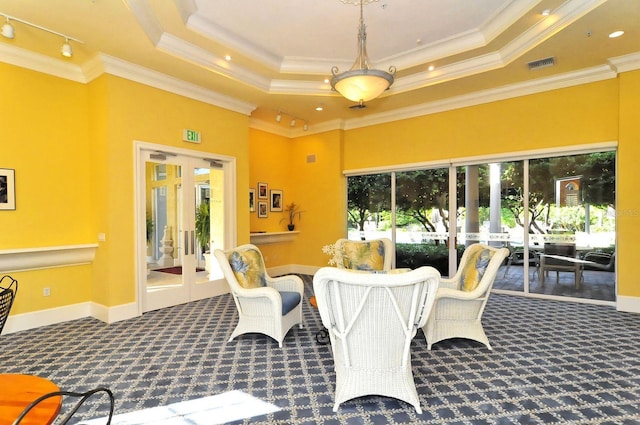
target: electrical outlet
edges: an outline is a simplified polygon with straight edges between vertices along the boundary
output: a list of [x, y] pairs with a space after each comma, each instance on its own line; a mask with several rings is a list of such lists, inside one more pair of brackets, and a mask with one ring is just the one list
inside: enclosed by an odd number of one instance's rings
[[43, 296], [47, 297], [51, 295], [51, 292], [49, 287], [45, 287], [43, 290]]

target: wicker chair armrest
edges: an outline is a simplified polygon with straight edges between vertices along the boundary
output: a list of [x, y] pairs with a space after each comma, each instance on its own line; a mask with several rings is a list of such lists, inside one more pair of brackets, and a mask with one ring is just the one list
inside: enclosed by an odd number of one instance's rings
[[274, 288], [278, 291], [286, 291], [297, 292], [303, 295], [304, 291], [304, 284], [301, 278], [295, 275], [288, 275], [274, 278], [270, 277], [267, 279], [267, 283], [268, 287]]
[[478, 298], [478, 294], [473, 291], [468, 292], [455, 289], [439, 287], [436, 297], [439, 299], [443, 298], [447, 298], [461, 300], [474, 300]]
[[454, 290], [458, 290], [459, 283], [457, 279], [453, 278], [449, 279], [450, 278], [441, 278], [438, 287], [441, 288], [445, 288]]

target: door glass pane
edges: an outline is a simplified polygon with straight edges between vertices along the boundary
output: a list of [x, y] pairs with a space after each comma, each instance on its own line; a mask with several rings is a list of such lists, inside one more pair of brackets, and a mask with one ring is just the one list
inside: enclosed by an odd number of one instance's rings
[[348, 192], [348, 239], [355, 240], [369, 240], [384, 237], [391, 239], [391, 173], [378, 174], [361, 176], [351, 176], [347, 178]]
[[221, 169], [200, 167], [194, 169], [195, 197], [195, 238], [196, 242], [195, 251], [196, 262], [195, 266], [196, 278], [196, 283], [203, 283], [222, 278], [222, 273], [216, 261], [211, 256], [211, 252], [216, 249], [224, 249], [223, 243], [224, 239], [224, 173]]
[[611, 301], [615, 301], [615, 151], [530, 160], [530, 203], [532, 212], [530, 232], [530, 238], [539, 242], [541, 246], [537, 285], [532, 285], [531, 291], [536, 293]]
[[396, 267], [413, 269], [424, 265], [435, 267], [444, 276], [448, 276], [448, 253], [447, 242], [449, 234], [450, 222], [448, 209], [449, 173], [448, 168], [396, 172]]
[[208, 280], [207, 274], [209, 266], [207, 260], [210, 253], [211, 243], [211, 235], [210, 231], [211, 223], [211, 218], [210, 209], [211, 201], [210, 176], [208, 168], [194, 168], [195, 200], [195, 206], [194, 210], [195, 216], [195, 245], [194, 253], [196, 260], [194, 265], [195, 270], [196, 282], [202, 282]]
[[182, 274], [182, 248], [180, 206], [182, 181], [180, 177], [180, 165], [160, 164], [152, 162], [146, 162], [146, 206], [147, 228], [147, 289], [153, 291], [168, 287], [179, 286], [183, 284]]

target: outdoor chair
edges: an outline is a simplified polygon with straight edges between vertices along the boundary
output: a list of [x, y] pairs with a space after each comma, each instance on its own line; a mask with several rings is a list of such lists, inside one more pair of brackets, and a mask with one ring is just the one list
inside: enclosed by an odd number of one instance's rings
[[611, 254], [603, 252], [591, 251], [586, 253], [583, 259], [587, 261], [593, 262], [591, 264], [585, 265], [584, 269], [587, 270], [605, 271], [612, 272], [615, 270], [615, 254]]
[[60, 422], [55, 423], [59, 425], [64, 425], [68, 423], [87, 400], [93, 396], [104, 392], [109, 397], [109, 413], [107, 418], [106, 425], [112, 424], [111, 423], [114, 411], [114, 397], [112, 391], [107, 388], [100, 387], [83, 393], [66, 391], [61, 391], [49, 393], [42, 396], [30, 403], [14, 421], [12, 425], [19, 425], [24, 420], [30, 423], [34, 423], [29, 416], [29, 412], [41, 403], [54, 397], [60, 397], [64, 396], [71, 397], [78, 399], [71, 410], [67, 414]]
[[381, 238], [367, 241], [359, 241], [344, 239], [338, 239], [334, 245], [335, 249], [335, 254], [336, 267], [347, 269], [373, 271], [390, 270], [392, 266], [393, 248], [391, 240], [387, 238]]
[[314, 275], [313, 286], [322, 323], [328, 330], [334, 361], [336, 376], [334, 413], [340, 404], [353, 398], [371, 395], [396, 398], [411, 404], [418, 413], [422, 413], [412, 371], [410, 349], [411, 342], [418, 329], [423, 326], [429, 314], [436, 292], [440, 273], [434, 268], [424, 266], [412, 271], [400, 272], [365, 272], [326, 267], [322, 268]]
[[427, 349], [431, 350], [432, 345], [440, 341], [452, 338], [464, 338], [473, 340], [483, 343], [490, 351], [492, 348], [484, 331], [481, 321], [483, 313], [499, 268], [509, 253], [508, 248], [496, 248], [481, 244], [473, 244], [466, 248], [461, 259], [458, 270], [452, 278], [446, 279], [440, 279], [439, 287], [431, 314], [423, 329], [427, 343]]
[[0, 280], [0, 335], [8, 318], [12, 305], [17, 293], [18, 287], [18, 281], [14, 279], [8, 275], [4, 275]]
[[238, 323], [229, 340], [232, 341], [236, 336], [248, 333], [260, 333], [275, 339], [281, 348], [284, 339], [289, 330], [297, 323], [302, 329], [302, 301], [304, 286], [302, 279], [294, 275], [273, 278], [268, 275], [261, 252], [255, 245], [247, 244], [227, 251], [215, 250], [214, 254], [228, 283], [239, 314]]

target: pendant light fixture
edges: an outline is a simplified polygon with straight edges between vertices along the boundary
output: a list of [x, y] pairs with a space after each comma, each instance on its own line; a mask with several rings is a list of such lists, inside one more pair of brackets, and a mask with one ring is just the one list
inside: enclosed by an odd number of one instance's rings
[[340, 74], [337, 66], [333, 66], [331, 70], [333, 76], [331, 80], [332, 89], [338, 91], [341, 95], [350, 100], [357, 102], [361, 105], [365, 102], [374, 99], [380, 95], [393, 84], [396, 70], [395, 66], [390, 67], [388, 72], [371, 68], [366, 49], [366, 28], [363, 17], [363, 4], [378, 0], [356, 0], [356, 3], [352, 0], [340, 0], [344, 3], [358, 4], [360, 7], [360, 17], [358, 37], [358, 55], [351, 69]]

